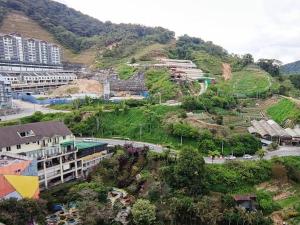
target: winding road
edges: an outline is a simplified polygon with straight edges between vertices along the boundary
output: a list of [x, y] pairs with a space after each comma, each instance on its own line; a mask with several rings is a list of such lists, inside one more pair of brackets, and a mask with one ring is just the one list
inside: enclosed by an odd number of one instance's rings
[[[93, 140], [107, 143], [114, 146], [118, 145], [131, 144], [136, 147], [138, 147], [149, 146], [150, 150], [156, 152], [160, 153], [164, 151], [166, 148], [161, 145], [154, 144], [145, 142], [133, 141], [130, 140], [112, 139], [94, 138], [90, 138]], [[300, 147], [282, 146], [277, 150], [275, 151], [267, 151], [264, 157], [264, 159], [269, 160], [276, 156], [280, 157], [289, 156], [300, 156]], [[212, 161], [210, 157], [204, 157], [205, 162], [209, 164], [213, 163], [216, 164], [222, 164], [226, 162], [226, 161], [228, 161], [223, 158], [219, 158]], [[244, 161], [248, 161], [242, 158], [238, 158], [234, 160]], [[260, 159], [256, 156], [255, 157], [254, 155], [252, 160], [256, 160]], [[86, 138], [80, 138], [79, 139], [83, 140]]]

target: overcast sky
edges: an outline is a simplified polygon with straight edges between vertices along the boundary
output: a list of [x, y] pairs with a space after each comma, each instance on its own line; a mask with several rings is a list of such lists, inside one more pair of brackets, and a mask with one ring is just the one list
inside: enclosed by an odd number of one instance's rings
[[56, 0], [102, 21], [110, 21], [116, 23], [136, 23], [151, 26], [161, 26], [167, 28], [176, 32], [176, 36], [187, 34], [193, 36], [200, 37], [205, 40], [210, 40], [226, 49], [231, 53], [244, 54], [249, 52], [254, 55], [256, 59], [261, 58], [277, 58], [285, 63], [300, 60], [300, 0]]

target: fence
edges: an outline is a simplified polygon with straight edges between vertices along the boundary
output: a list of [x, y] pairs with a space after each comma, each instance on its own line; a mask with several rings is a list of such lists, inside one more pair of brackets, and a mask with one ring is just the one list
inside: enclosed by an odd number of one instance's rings
[[73, 99], [69, 98], [60, 98], [42, 99], [38, 99], [30, 94], [31, 93], [15, 93], [13, 96], [14, 99], [18, 99], [29, 102], [34, 104], [43, 105], [52, 105], [65, 104], [69, 103], [73, 101]]

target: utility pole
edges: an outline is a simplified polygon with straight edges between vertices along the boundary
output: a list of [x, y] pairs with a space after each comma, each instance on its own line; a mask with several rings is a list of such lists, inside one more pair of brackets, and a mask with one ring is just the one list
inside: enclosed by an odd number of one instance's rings
[[140, 141], [142, 138], [142, 124], [140, 124]]
[[222, 140], [222, 156], [224, 156], [224, 140]]
[[161, 93], [159, 92], [158, 91], [159, 99], [159, 103], [161, 106], [162, 102]]

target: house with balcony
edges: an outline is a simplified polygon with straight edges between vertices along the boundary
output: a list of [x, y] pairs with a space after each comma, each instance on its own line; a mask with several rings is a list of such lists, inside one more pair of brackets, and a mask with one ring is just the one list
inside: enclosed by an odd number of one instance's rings
[[0, 152], [18, 154], [33, 158], [37, 160], [37, 167], [40, 186], [41, 189], [46, 189], [52, 186], [72, 180], [80, 178], [85, 178], [90, 171], [104, 159], [111, 156], [107, 148], [107, 144], [96, 141], [92, 141], [76, 140], [73, 134], [63, 122], [55, 121], [51, 121], [49, 122], [42, 122], [11, 126], [0, 128]]

